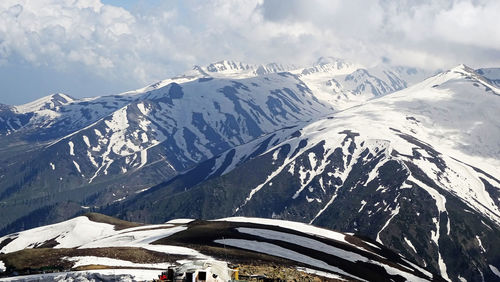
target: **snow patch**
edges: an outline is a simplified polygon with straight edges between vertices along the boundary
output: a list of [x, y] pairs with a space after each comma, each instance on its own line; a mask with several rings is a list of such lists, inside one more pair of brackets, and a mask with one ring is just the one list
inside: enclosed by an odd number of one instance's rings
[[91, 147], [89, 138], [85, 135], [82, 136], [84, 142], [87, 146], [88, 147], [90, 148]]
[[[0, 252], [9, 253], [28, 248], [33, 248], [36, 242], [41, 243], [54, 239], [59, 244], [54, 247], [57, 248], [72, 248], [77, 247], [101, 237], [113, 234], [115, 233], [114, 226], [109, 224], [90, 221], [88, 217], [82, 216], [63, 222], [36, 228], [20, 232], [17, 234], [17, 238], [2, 248]], [[12, 235], [8, 235], [0, 238], [0, 242], [8, 238], [11, 238]]]
[[483, 254], [484, 253], [486, 252], [486, 251], [484, 247], [483, 246], [482, 241], [481, 241], [479, 236], [477, 235], [475, 236], [477, 241], [478, 241], [478, 244]]
[[413, 250], [415, 254], [417, 254], [417, 250], [416, 249], [413, 245], [410, 240], [405, 237], [404, 238], [405, 242], [407, 243], [409, 247]]
[[129, 261], [117, 259], [103, 257], [87, 256], [78, 256], [74, 257], [65, 257], [64, 259], [68, 261], [74, 262], [73, 269], [81, 266], [98, 265], [120, 267], [145, 268], [163, 269], [167, 269], [172, 264], [168, 263], [156, 263], [148, 264], [134, 263]]
[[324, 277], [341, 281], [348, 281], [338, 275], [330, 273], [317, 270], [304, 267], [297, 267], [297, 270], [300, 271], [310, 274], [316, 275]]
[[74, 143], [71, 141], [68, 142], [70, 152], [69, 150], [69, 152], [71, 156], [75, 156], [74, 149]]
[[359, 210], [358, 209], [358, 213], [362, 211], [364, 207], [367, 203], [366, 201], [362, 200], [361, 202], [361, 206]]
[[75, 161], [73, 159], [73, 163], [78, 172], [81, 174], [81, 170], [79, 164]]
[[73, 271], [69, 272], [57, 273], [50, 273], [33, 275], [19, 276], [6, 278], [2, 278], [2, 281], [50, 281], [71, 282], [75, 281], [82, 282], [105, 281], [151, 281], [157, 277], [159, 272], [158, 270], [137, 269], [107, 269], [103, 270]]
[[173, 219], [165, 223], [170, 224], [187, 224], [195, 220], [196, 219], [184, 219], [181, 218], [177, 219]]
[[500, 278], [500, 272], [498, 268], [492, 265], [489, 265], [489, 267], [494, 274], [498, 277]]
[[377, 234], [376, 239], [376, 241], [382, 244], [383, 244], [380, 238], [380, 234], [389, 224], [392, 219], [399, 213], [400, 207], [398, 204], [395, 209], [391, 211], [391, 216], [384, 225], [381, 229]]

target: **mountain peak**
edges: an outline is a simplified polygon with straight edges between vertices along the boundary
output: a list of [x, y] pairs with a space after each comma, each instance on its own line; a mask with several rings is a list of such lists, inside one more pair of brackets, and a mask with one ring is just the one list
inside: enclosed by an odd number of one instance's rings
[[476, 73], [474, 69], [462, 63], [455, 67], [450, 69], [450, 71], [455, 72], [457, 72]]
[[67, 104], [75, 100], [68, 95], [61, 93], [55, 93], [50, 95], [49, 95], [28, 103], [21, 105], [16, 106], [17, 111], [21, 113], [38, 111], [41, 110], [53, 109], [59, 106]]
[[249, 65], [241, 62], [229, 60], [223, 60], [213, 63], [209, 64], [205, 69], [209, 72], [218, 72], [216, 73], [225, 72], [244, 71], [254, 69]]

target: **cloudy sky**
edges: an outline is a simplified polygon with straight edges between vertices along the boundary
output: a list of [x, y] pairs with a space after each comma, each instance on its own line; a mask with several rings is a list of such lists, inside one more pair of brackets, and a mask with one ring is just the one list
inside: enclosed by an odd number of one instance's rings
[[223, 59], [230, 59], [251, 63], [279, 62], [300, 65], [312, 64], [319, 56], [335, 56], [366, 65], [374, 65], [387, 57], [392, 63], [434, 69], [444, 69], [462, 63], [475, 67], [500, 67], [500, 30], [498, 26], [500, 11], [500, 0], [403, 0], [399, 1], [379, 0], [237, 0], [195, 0], [0, 0], [0, 103], [15, 105], [27, 102], [55, 92], [62, 92], [78, 98], [117, 93], [142, 87], [161, 79], [184, 72], [196, 64], [203, 65]]

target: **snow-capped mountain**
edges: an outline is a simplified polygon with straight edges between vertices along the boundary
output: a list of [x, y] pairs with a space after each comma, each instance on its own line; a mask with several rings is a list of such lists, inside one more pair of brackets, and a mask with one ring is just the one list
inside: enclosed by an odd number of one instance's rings
[[408, 86], [420, 81], [429, 76], [429, 72], [420, 69], [397, 66], [396, 67], [385, 64], [367, 68], [360, 65], [354, 64], [341, 59], [329, 57], [321, 57], [312, 67], [301, 69], [294, 71], [317, 96], [320, 100], [325, 101], [334, 106], [335, 110], [342, 110], [351, 107], [375, 97], [383, 95], [406, 88]]
[[[334, 112], [342, 103], [333, 101], [315, 88], [342, 73], [349, 77], [361, 72], [375, 79], [366, 69], [360, 70], [357, 65], [331, 58], [322, 58], [311, 68], [301, 68], [276, 64], [252, 65], [230, 61], [222, 61], [203, 67], [197, 67], [183, 75], [158, 82], [144, 88], [115, 95], [80, 99], [74, 99], [64, 94], [54, 94], [24, 105], [16, 106], [3, 106], [0, 112], [0, 144], [4, 145], [0, 150], [0, 210], [11, 211], [9, 216], [0, 219], [0, 228], [39, 209], [68, 201], [76, 201], [85, 205], [100, 206], [125, 199], [138, 192], [156, 185], [205, 160], [232, 148], [279, 129], [307, 122]], [[347, 81], [340, 91], [344, 97], [356, 96], [356, 101], [360, 102], [373, 97], [373, 93], [365, 96], [345, 91]], [[353, 78], [348, 87], [364, 88], [365, 80]], [[10, 230], [29, 225], [12, 223]], [[23, 199], [28, 202], [17, 202], [13, 199]], [[383, 94], [392, 90], [384, 87]]]
[[58, 107], [65, 105], [71, 102], [75, 101], [75, 99], [69, 96], [62, 93], [56, 93], [39, 99], [29, 103], [15, 107], [18, 113], [26, 113], [39, 111], [46, 110], [54, 110]]
[[280, 128], [324, 115], [331, 111], [331, 107], [320, 103], [300, 80], [290, 74], [272, 74], [267, 76], [238, 80], [202, 79], [180, 85], [175, 83], [143, 94], [137, 101], [130, 103], [93, 124], [71, 134], [51, 144], [47, 149], [62, 153], [67, 157], [75, 156], [74, 161], [86, 166], [76, 170], [89, 182], [111, 170], [124, 173], [130, 170], [137, 170], [148, 163], [161, 162], [172, 170], [172, 174], [178, 171], [182, 171], [203, 160]]
[[200, 74], [207, 76], [216, 77], [221, 77], [235, 76], [240, 78], [243, 76], [247, 77], [252, 76], [263, 75], [273, 73], [286, 72], [291, 71], [297, 69], [297, 67], [292, 65], [289, 66], [276, 63], [262, 64], [258, 65], [246, 64], [245, 63], [227, 60], [223, 60], [215, 63], [210, 64], [206, 67], [196, 66], [192, 69]]
[[401, 252], [406, 257], [411, 258], [427, 269], [441, 274], [445, 279], [475, 281], [483, 279], [490, 281], [498, 279], [500, 232], [500, 124], [495, 114], [500, 107], [500, 88], [474, 70], [462, 65], [432, 77], [407, 89], [379, 98], [300, 127], [283, 129], [233, 149], [200, 165], [192, 170], [108, 210], [122, 217], [151, 221], [179, 217], [215, 218], [225, 216], [251, 216], [297, 220], [342, 231], [362, 234]]
[[[55, 103], [60, 96], [53, 95], [29, 104], [8, 109], [6, 114], [33, 115], [24, 125], [4, 136], [4, 142], [12, 144], [33, 140], [38, 141], [27, 150], [23, 147], [5, 148], [0, 167], [0, 201], [6, 204], [0, 205], [0, 210], [12, 210], [12, 205], [20, 205], [13, 200], [18, 197], [34, 202], [0, 221], [1, 226], [16, 218], [14, 214], [25, 215], [42, 206], [68, 200], [74, 200], [77, 194], [81, 200], [91, 197], [93, 205], [105, 205], [166, 180], [202, 161], [275, 130], [326, 115], [333, 110], [331, 106], [320, 102], [300, 79], [289, 73], [271, 74], [240, 79], [203, 77], [179, 84], [175, 82], [143, 92], [130, 92], [126, 94]], [[47, 195], [55, 195], [48, 201], [35, 200]]]
[[322, 58], [309, 68], [274, 64], [252, 65], [230, 61], [221, 61], [139, 89], [115, 95], [81, 99], [74, 99], [64, 94], [55, 94], [21, 106], [0, 105], [0, 215], [0, 229], [3, 234], [53, 222], [53, 215], [65, 219], [89, 209], [99, 210], [141, 222], [159, 222], [178, 217], [215, 218], [240, 215], [289, 219], [361, 234], [399, 251], [427, 269], [452, 280], [494, 279], [499, 264], [500, 186], [498, 171], [500, 164], [500, 125], [495, 117], [500, 107], [498, 69], [473, 70], [463, 65], [414, 84], [429, 73], [417, 69], [384, 65], [365, 67], [334, 58]]
[[[272, 265], [272, 269], [279, 267], [315, 274], [320, 278], [379, 281], [443, 281], [439, 275], [434, 275], [424, 270], [380, 244], [355, 236], [290, 221], [253, 218], [227, 218], [214, 221], [174, 220], [164, 224], [150, 225], [139, 225], [96, 214], [87, 214], [70, 220], [9, 235], [0, 238], [0, 262], [6, 268], [2, 272], [9, 274], [20, 271], [24, 273], [38, 273], [36, 271], [63, 268], [70, 270], [86, 267], [84, 270], [108, 268], [120, 268], [127, 273], [127, 269], [142, 269], [148, 273], [156, 269], [159, 273], [170, 266], [184, 263], [191, 260], [224, 260], [239, 265], [240, 271], [244, 271], [251, 260], [252, 267]], [[42, 278], [38, 276], [25, 276], [26, 279]], [[20, 264], [19, 257], [24, 257], [26, 263]], [[154, 274], [146, 280], [155, 278]]]

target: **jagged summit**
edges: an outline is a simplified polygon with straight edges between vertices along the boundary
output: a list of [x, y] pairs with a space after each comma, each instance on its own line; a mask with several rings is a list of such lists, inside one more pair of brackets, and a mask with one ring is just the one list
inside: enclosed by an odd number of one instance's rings
[[29, 103], [17, 106], [15, 106], [18, 112], [22, 113], [53, 109], [59, 106], [65, 105], [69, 103], [74, 101], [75, 99], [68, 95], [61, 93], [56, 93], [41, 98]]
[[240, 62], [228, 60], [224, 60], [210, 64], [205, 69], [209, 72], [231, 72], [244, 71], [251, 70], [253, 67], [247, 64]]
[[363, 67], [363, 66], [340, 59], [333, 57], [320, 57], [312, 67], [307, 67], [301, 70], [300, 75], [310, 75], [316, 73], [328, 73], [338, 75], [347, 74], [351, 73], [356, 70]]
[[206, 66], [193, 66], [193, 72], [189, 72], [188, 74], [201, 76], [208, 77], [223, 77], [242, 78], [254, 76], [264, 75], [274, 73], [293, 71], [299, 68], [293, 65], [285, 65], [277, 63], [259, 64], [249, 64], [241, 62], [229, 60], [223, 60], [218, 62], [212, 63]]
[[475, 70], [472, 68], [462, 63], [450, 69], [449, 71], [453, 72], [468, 73], [475, 73]]

